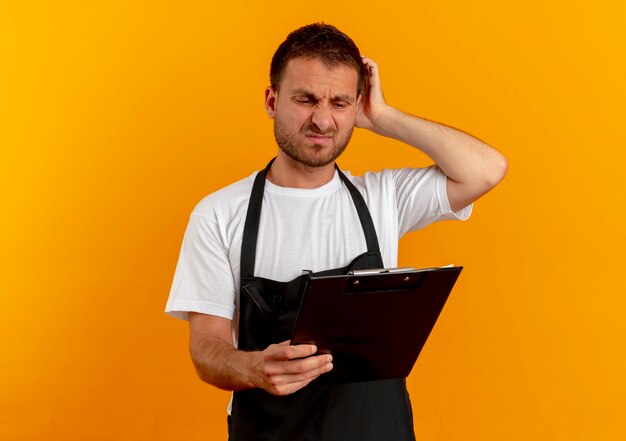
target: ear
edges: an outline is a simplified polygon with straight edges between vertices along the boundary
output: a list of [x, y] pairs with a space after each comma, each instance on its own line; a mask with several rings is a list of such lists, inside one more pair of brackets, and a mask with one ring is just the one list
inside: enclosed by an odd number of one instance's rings
[[358, 120], [363, 113], [364, 102], [364, 98], [363, 93], [359, 93], [361, 94], [358, 94], [356, 102], [355, 109], [356, 110], [354, 114], [355, 118], [355, 124], [357, 119]]
[[276, 102], [277, 100], [277, 92], [272, 86], [268, 86], [265, 91], [265, 105], [268, 116], [272, 119], [274, 118]]

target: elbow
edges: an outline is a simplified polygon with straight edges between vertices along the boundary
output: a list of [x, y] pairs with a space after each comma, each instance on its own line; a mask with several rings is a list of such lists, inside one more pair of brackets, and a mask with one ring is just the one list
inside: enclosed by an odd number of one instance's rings
[[198, 357], [193, 348], [190, 347], [190, 352], [191, 360], [197, 375], [200, 380], [209, 384], [210, 380], [205, 364], [200, 361], [200, 357]]
[[208, 384], [212, 384], [212, 378], [209, 366], [210, 356], [206, 343], [201, 340], [192, 339], [190, 339], [189, 350], [191, 361], [200, 380]]
[[504, 179], [508, 171], [508, 160], [501, 154], [499, 152], [497, 156], [494, 160], [493, 164], [489, 168], [489, 172], [486, 177], [486, 183], [487, 187], [491, 189]]

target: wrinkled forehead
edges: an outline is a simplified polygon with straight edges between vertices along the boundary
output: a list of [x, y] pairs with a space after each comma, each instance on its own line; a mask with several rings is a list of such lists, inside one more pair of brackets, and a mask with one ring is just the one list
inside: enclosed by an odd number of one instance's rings
[[307, 90], [311, 93], [319, 93], [325, 95], [329, 94], [334, 95], [348, 95], [356, 99], [358, 82], [358, 73], [356, 69], [346, 64], [337, 64], [333, 66], [329, 66], [318, 58], [307, 58], [299, 57], [290, 60], [287, 65], [284, 71], [280, 86], [281, 91], [291, 93], [296, 90]]

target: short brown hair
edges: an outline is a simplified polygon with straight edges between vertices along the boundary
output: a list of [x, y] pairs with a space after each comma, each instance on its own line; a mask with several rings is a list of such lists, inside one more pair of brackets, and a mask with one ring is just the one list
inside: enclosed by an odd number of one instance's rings
[[282, 44], [278, 47], [271, 61], [270, 74], [270, 82], [272, 87], [277, 90], [282, 78], [284, 70], [291, 59], [300, 57], [321, 59], [329, 69], [343, 64], [354, 68], [358, 72], [357, 95], [363, 90], [366, 75], [359, 50], [352, 39], [332, 25], [321, 23], [314, 23], [302, 27], [290, 33]]

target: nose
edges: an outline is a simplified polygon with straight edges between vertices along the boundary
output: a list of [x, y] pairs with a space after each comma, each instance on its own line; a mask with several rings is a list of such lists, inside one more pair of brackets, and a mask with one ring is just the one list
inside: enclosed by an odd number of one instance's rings
[[334, 130], [335, 125], [331, 110], [326, 106], [316, 106], [313, 111], [312, 118], [312, 123], [323, 133]]

